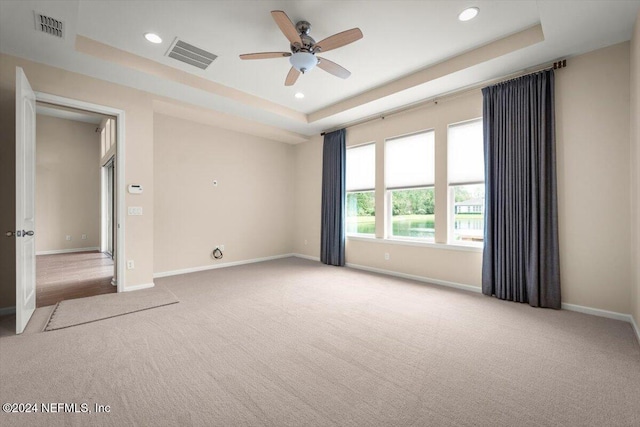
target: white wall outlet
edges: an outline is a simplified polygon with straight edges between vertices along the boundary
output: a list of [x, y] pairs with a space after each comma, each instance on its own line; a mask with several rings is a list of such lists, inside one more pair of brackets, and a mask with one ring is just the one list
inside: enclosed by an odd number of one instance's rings
[[390, 254], [387, 252], [385, 252], [384, 255], [384, 259], [386, 260], [390, 260]]
[[305, 246], [308, 245], [308, 242], [306, 238], [304, 241], [304, 244]]
[[127, 263], [127, 269], [130, 270], [134, 269], [135, 267], [134, 260], [128, 260]]
[[136, 216], [143, 215], [143, 208], [141, 207], [128, 207], [128, 215], [134, 215]]
[[217, 180], [213, 180], [213, 182], [212, 182], [214, 187], [217, 187], [218, 186], [218, 182]]
[[82, 234], [81, 238], [82, 240], [86, 240], [87, 238], [87, 234]]
[[67, 241], [71, 241], [72, 240], [72, 236], [70, 235], [66, 235], [66, 239]]

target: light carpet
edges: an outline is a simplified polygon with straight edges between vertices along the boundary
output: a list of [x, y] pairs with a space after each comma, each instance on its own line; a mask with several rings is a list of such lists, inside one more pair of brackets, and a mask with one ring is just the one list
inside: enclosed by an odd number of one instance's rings
[[44, 330], [49, 331], [61, 329], [133, 313], [154, 308], [177, 303], [178, 300], [173, 293], [163, 288], [152, 288], [138, 291], [94, 296], [61, 301], [55, 307]]
[[467, 292], [293, 258], [156, 279], [156, 285], [174, 292], [180, 303], [58, 331], [0, 338], [0, 402], [60, 402], [110, 405], [110, 413], [0, 414], [0, 425], [58, 426], [62, 425], [129, 426], [640, 426], [640, 347], [628, 323], [573, 312], [539, 309]]

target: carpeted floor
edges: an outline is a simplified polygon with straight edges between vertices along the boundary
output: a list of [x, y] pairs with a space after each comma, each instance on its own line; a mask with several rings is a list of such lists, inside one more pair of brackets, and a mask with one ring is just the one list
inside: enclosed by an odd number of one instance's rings
[[476, 294], [292, 258], [155, 280], [157, 285], [174, 293], [181, 303], [50, 332], [0, 337], [0, 402], [51, 402], [110, 405], [110, 413], [0, 414], [0, 425], [78, 425], [329, 426], [640, 426], [640, 347], [629, 324], [572, 312], [537, 309]]

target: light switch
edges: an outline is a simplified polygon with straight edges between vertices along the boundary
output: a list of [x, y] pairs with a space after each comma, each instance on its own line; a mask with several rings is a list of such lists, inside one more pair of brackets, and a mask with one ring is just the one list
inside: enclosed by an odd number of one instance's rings
[[143, 208], [141, 207], [128, 207], [128, 215], [143, 215]]

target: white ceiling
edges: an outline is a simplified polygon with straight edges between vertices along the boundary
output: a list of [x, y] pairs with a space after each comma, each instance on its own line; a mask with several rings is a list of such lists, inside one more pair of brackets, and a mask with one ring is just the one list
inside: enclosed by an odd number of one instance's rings
[[[305, 135], [310, 135], [332, 127], [524, 69], [628, 40], [640, 6], [640, 0], [576, 1], [551, 0], [537, 1], [318, 1], [276, 1], [266, 0], [224, 1], [6, 1], [0, 1], [0, 52], [13, 55], [148, 91], [153, 93]], [[246, 93], [306, 115], [357, 96], [460, 54], [526, 29], [538, 24], [542, 26], [544, 41], [418, 85], [360, 103], [357, 107], [339, 109], [327, 117], [309, 123], [227, 96], [180, 83], [76, 51], [75, 39], [79, 35]], [[267, 51], [288, 51], [288, 43], [272, 19], [270, 10], [284, 10], [294, 22], [305, 19], [312, 24], [311, 36], [318, 40], [349, 28], [360, 27], [364, 39], [322, 55], [352, 71], [350, 79], [342, 80], [317, 69], [300, 77], [294, 87], [284, 87], [284, 80], [290, 66], [286, 58], [241, 62], [238, 54]], [[205, 72], [164, 56], [175, 36], [219, 56]], [[62, 40], [34, 31], [34, 10], [65, 21], [66, 37]], [[464, 23], [457, 20], [457, 13], [469, 6], [478, 6], [481, 12], [475, 20]], [[164, 40], [161, 45], [153, 45], [144, 40], [143, 34], [150, 31], [158, 33]], [[298, 90], [306, 95], [301, 101], [293, 96]]]

